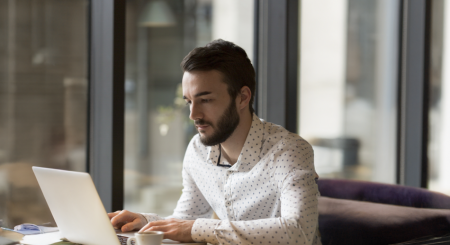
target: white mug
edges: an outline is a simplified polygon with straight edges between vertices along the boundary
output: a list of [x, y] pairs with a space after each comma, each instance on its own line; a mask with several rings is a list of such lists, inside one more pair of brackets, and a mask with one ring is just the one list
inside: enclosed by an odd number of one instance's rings
[[129, 238], [127, 241], [127, 245], [131, 245], [132, 240], [134, 240], [136, 245], [161, 245], [163, 239], [164, 233], [165, 232], [157, 231], [148, 231], [140, 233], [135, 233], [135, 237]]

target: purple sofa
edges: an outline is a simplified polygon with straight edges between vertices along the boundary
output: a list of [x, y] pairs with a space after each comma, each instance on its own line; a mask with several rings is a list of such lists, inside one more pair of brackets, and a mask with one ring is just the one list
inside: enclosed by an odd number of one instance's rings
[[393, 244], [427, 236], [440, 236], [450, 232], [450, 197], [446, 195], [424, 189], [403, 186], [351, 180], [319, 179], [318, 184], [321, 195], [319, 199], [319, 228], [322, 238], [323, 245], [334, 245], [343, 244], [347, 245], [358, 244]]

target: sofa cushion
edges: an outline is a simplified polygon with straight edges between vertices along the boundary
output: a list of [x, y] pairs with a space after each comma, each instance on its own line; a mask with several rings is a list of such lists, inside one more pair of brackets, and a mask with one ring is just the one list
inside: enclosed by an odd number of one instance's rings
[[428, 236], [438, 236], [446, 234], [450, 231], [450, 210], [407, 207], [385, 204], [339, 199], [324, 197], [319, 197], [319, 228], [322, 238], [323, 245], [334, 245], [343, 244], [347, 245], [358, 244], [392, 244], [402, 242], [421, 237]]

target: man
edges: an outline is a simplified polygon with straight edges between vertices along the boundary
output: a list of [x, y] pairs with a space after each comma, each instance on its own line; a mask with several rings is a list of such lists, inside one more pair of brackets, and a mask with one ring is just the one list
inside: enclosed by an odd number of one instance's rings
[[[190, 119], [194, 120], [198, 133], [191, 141], [187, 149], [183, 164], [183, 192], [172, 216], [164, 219], [154, 214], [138, 214], [124, 210], [109, 214], [113, 226], [121, 227], [122, 231], [140, 230], [161, 231], [165, 232], [165, 238], [186, 242], [195, 241], [216, 244], [321, 244], [318, 228], [318, 190], [315, 180], [317, 176], [314, 169], [312, 148], [305, 140], [281, 127], [258, 118], [253, 112], [252, 107], [255, 89], [255, 72], [244, 50], [231, 42], [216, 40], [203, 47], [194, 49], [184, 59], [181, 64], [184, 74], [182, 82], [184, 99], [190, 108]], [[221, 220], [211, 219], [213, 210]]]

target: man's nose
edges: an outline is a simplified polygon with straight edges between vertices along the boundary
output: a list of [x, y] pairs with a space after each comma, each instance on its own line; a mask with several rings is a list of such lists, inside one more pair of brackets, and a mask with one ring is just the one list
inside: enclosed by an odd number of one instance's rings
[[201, 119], [202, 119], [203, 115], [203, 114], [200, 108], [194, 103], [192, 103], [190, 107], [190, 119], [196, 121], [194, 120]]

